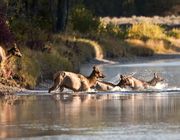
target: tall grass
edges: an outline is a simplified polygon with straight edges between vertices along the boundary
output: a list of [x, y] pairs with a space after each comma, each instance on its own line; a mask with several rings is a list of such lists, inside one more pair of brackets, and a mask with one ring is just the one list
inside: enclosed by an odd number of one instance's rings
[[24, 47], [21, 49], [23, 56], [21, 59], [17, 59], [16, 64], [17, 62], [17, 65], [15, 71], [16, 74], [18, 78], [18, 82], [21, 86], [32, 89], [33, 88], [41, 81], [43, 80], [52, 79], [54, 73], [60, 70], [71, 70], [73, 69], [72, 64], [69, 60], [60, 54], [56, 48], [51, 52], [50, 53], [46, 52], [44, 53], [32, 50], [25, 47]]
[[134, 24], [128, 31], [127, 37], [129, 38], [136, 39], [140, 39], [144, 40], [149, 39], [164, 39], [166, 36], [165, 32], [164, 34], [164, 29], [161, 27], [159, 25], [147, 22], [141, 22], [143, 23]]
[[32, 88], [35, 87], [36, 84], [39, 76], [40, 74], [40, 65], [39, 65], [37, 60], [39, 60], [34, 56], [36, 55], [32, 55], [36, 52], [30, 50], [26, 48], [22, 49], [21, 49], [23, 56], [22, 58], [17, 60], [17, 65], [16, 72], [19, 78], [18, 79], [20, 85], [28, 88]]
[[41, 71], [41, 75], [42, 77], [40, 78], [47, 79], [52, 79], [53, 74], [58, 71], [61, 70], [72, 70], [72, 63], [67, 59], [69, 58], [66, 58], [59, 53], [57, 52], [59, 51], [55, 50], [51, 53], [41, 53], [40, 57], [39, 55], [39, 60], [38, 60], [40, 65]]
[[173, 37], [177, 39], [180, 39], [180, 29], [176, 28], [173, 28], [172, 30], [168, 32], [168, 35], [171, 37]]

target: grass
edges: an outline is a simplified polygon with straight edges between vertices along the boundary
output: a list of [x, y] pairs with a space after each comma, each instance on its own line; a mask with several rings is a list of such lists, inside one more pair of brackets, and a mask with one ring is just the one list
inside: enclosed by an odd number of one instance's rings
[[179, 29], [174, 29], [169, 31], [165, 31], [162, 27], [156, 24], [145, 22], [135, 24], [128, 29], [122, 29], [116, 25], [107, 25], [100, 34], [98, 33], [93, 36], [94, 38], [93, 40], [89, 38], [84, 34], [77, 35], [72, 35], [72, 33], [69, 35], [61, 34], [53, 35], [52, 39], [50, 42], [51, 45], [46, 44], [50, 49], [49, 51], [43, 52], [39, 50], [33, 50], [29, 49], [25, 46], [21, 46], [21, 50], [23, 55], [22, 59], [16, 59], [17, 66], [13, 65], [13, 68], [17, 74], [17, 80], [23, 87], [30, 88], [34, 88], [38, 83], [48, 79], [52, 79], [54, 73], [60, 70], [75, 71], [77, 72], [79, 70], [80, 64], [87, 62], [94, 58], [99, 59], [106, 58], [110, 58], [112, 59], [121, 57], [144, 56], [150, 56], [156, 53], [172, 53], [180, 51], [179, 47], [178, 49], [179, 42], [175, 41], [180, 38], [180, 33]]
[[143, 23], [134, 24], [128, 31], [128, 38], [137, 39], [145, 40], [148, 39], [164, 39], [166, 36], [165, 32], [164, 34], [164, 29], [159, 26], [160, 25], [150, 23], [148, 22], [141, 22]]
[[78, 39], [75, 41], [71, 40], [70, 39], [68, 44], [66, 44], [66, 40], [64, 40], [58, 36], [58, 39], [56, 35], [53, 40], [51, 45], [51, 49], [48, 51], [43, 52], [39, 50], [39, 51], [30, 49], [25, 46], [21, 46], [21, 49], [23, 56], [21, 59], [16, 59], [16, 66], [14, 70], [16, 74], [15, 78], [20, 85], [29, 89], [32, 89], [39, 83], [49, 79], [52, 80], [53, 76], [53, 74], [60, 70], [73, 71], [78, 71], [81, 63], [87, 62], [88, 61], [93, 58], [94, 58], [95, 54], [92, 45], [98, 45], [93, 42], [83, 39]]
[[72, 63], [66, 58], [60, 54], [56, 48], [55, 47], [51, 53], [46, 52], [44, 53], [32, 50], [25, 47], [21, 48], [21, 49], [23, 56], [22, 58], [17, 60], [16, 65], [17, 63], [17, 66], [15, 70], [17, 75], [16, 76], [18, 80], [17, 80], [20, 85], [29, 89], [30, 89], [34, 88], [37, 84], [43, 80], [52, 79], [54, 73], [58, 71], [59, 70], [72, 70], [73, 68]]
[[180, 29], [176, 28], [174, 28], [168, 32], [168, 35], [171, 37], [178, 39], [180, 39]]
[[40, 67], [36, 58], [35, 55], [32, 55], [36, 52], [30, 50], [26, 48], [22, 49], [21, 49], [23, 56], [22, 58], [17, 60], [17, 68], [15, 69], [18, 79], [18, 83], [22, 86], [28, 88], [34, 88], [38, 80], [38, 76], [40, 75]]
[[104, 55], [103, 57], [103, 51], [101, 46], [95, 41], [88, 39], [80, 38], [75, 40], [78, 42], [80, 42], [88, 44], [94, 49], [95, 54], [95, 58], [98, 59], [103, 59]]

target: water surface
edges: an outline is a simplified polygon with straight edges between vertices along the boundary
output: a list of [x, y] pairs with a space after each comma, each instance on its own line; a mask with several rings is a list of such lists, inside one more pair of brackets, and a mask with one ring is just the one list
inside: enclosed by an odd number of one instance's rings
[[[113, 139], [126, 139], [149, 140], [153, 139], [172, 140], [180, 140], [180, 78], [179, 80], [180, 73], [180, 60], [162, 60], [160, 61], [155, 61], [147, 63], [128, 64], [100, 65], [101, 70], [107, 75], [106, 80], [115, 82], [118, 80], [119, 74], [130, 73], [135, 73], [136, 76], [145, 80], [152, 78], [154, 72], [156, 72], [166, 79], [166, 86], [160, 89], [155, 89], [152, 91], [126, 91], [104, 92], [100, 92], [92, 94], [83, 93], [77, 94], [57, 94], [51, 95], [46, 93], [46, 89], [42, 92], [33, 92], [33, 94], [26, 94], [18, 93], [13, 96], [0, 97], [0, 138], [5, 138], [22, 139], [26, 138], [33, 139], [79, 139], [102, 139], [106, 140]], [[82, 73], [87, 74], [91, 71], [91, 65], [84, 65], [81, 70]]]

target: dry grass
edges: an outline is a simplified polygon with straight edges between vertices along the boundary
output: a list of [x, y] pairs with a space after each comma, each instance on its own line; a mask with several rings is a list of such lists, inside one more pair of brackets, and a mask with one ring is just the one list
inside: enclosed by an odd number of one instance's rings
[[49, 52], [45, 52], [37, 51], [29, 49], [25, 46], [21, 48], [21, 49], [23, 56], [21, 59], [19, 59], [16, 61], [17, 65], [15, 72], [17, 74], [16, 78], [19, 84], [24, 87], [32, 89], [33, 88], [41, 81], [43, 80], [50, 79], [52, 78], [54, 73], [60, 70], [73, 70], [73, 65], [71, 61], [67, 58], [61, 54], [61, 50], [59, 46], [58, 47], [54, 45], [51, 51]]
[[76, 39], [76, 41], [84, 43], [86, 43], [90, 44], [91, 48], [92, 46], [95, 52], [95, 58], [99, 60], [103, 59], [104, 56], [103, 53], [102, 47], [95, 41], [93, 41], [88, 39], [78, 38], [80, 39]]
[[147, 48], [151, 49], [154, 53], [158, 54], [171, 53], [175, 53], [175, 49], [174, 51], [173, 46], [175, 45], [171, 44], [171, 42], [164, 40], [160, 40], [150, 39], [145, 41], [134, 39], [129, 39], [125, 41], [131, 46], [133, 46], [137, 48]]
[[169, 36], [177, 39], [180, 39], [180, 29], [176, 28], [175, 28], [170, 31], [168, 33]]
[[108, 58], [113, 58], [122, 57], [126, 57], [128, 55], [126, 49], [127, 49], [124, 42], [121, 40], [115, 38], [109, 37], [107, 37], [100, 40], [102, 41], [98, 42], [101, 44], [104, 54], [105, 57]]
[[180, 24], [180, 16], [176, 16], [172, 15], [172, 16], [161, 17], [157, 16], [151, 17], [135, 16], [129, 17], [122, 17], [118, 18], [116, 17], [112, 18], [110, 17], [106, 17], [100, 18], [100, 21], [106, 24], [112, 23], [116, 25], [125, 24], [135, 24], [143, 22], [149, 22], [155, 24], [161, 24], [172, 25], [176, 25]]
[[137, 39], [143, 39], [141, 40], [148, 39], [164, 39], [166, 36], [164, 32], [163, 28], [162, 28], [158, 25], [147, 22], [141, 22], [143, 23], [134, 24], [128, 31], [128, 38]]

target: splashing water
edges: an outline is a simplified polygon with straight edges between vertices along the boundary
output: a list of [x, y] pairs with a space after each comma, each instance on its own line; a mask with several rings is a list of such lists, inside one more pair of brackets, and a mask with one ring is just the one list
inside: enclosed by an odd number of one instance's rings
[[147, 89], [154, 90], [160, 90], [167, 89], [168, 85], [168, 83], [157, 83], [156, 86], [151, 86]]

